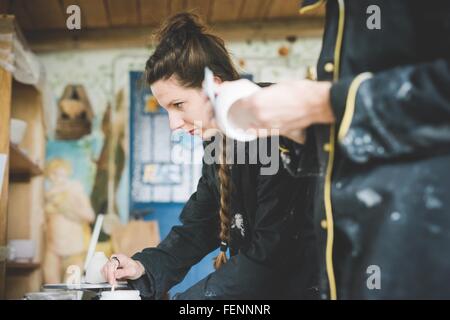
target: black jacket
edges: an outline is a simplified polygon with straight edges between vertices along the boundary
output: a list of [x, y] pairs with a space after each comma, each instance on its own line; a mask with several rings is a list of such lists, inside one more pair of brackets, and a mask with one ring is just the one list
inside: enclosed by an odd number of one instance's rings
[[[309, 299], [318, 297], [317, 278], [318, 273], [316, 251], [311, 210], [307, 210], [307, 199], [312, 199], [312, 195], [308, 193], [308, 179], [303, 179], [304, 184], [292, 177], [282, 168], [280, 160], [280, 168], [276, 175], [260, 175], [261, 164], [233, 164], [231, 171], [233, 190], [230, 207], [233, 218], [231, 233], [230, 251], [232, 258], [218, 270], [212, 273], [185, 292], [176, 295], [175, 299]], [[197, 189], [186, 204], [180, 216], [182, 225], [173, 227], [170, 233], [157, 248], [148, 248], [132, 257], [140, 261], [146, 269], [146, 275], [135, 281], [130, 281], [131, 286], [141, 291], [141, 295], [150, 298], [160, 299], [170, 288], [181, 281], [192, 266], [219, 246], [219, 218], [218, 211], [220, 197], [216, 165], [208, 165], [204, 163], [203, 170]]]
[[[306, 168], [299, 160], [298, 175], [314, 172], [318, 175], [315, 202], [315, 223], [319, 238], [319, 260], [321, 267], [322, 298], [450, 298], [450, 216], [450, 96], [450, 1], [374, 0], [339, 0], [317, 1], [305, 0], [302, 11], [316, 8], [318, 3], [326, 1], [326, 23], [322, 49], [318, 63], [318, 79], [334, 81], [331, 91], [331, 103], [338, 122], [331, 126], [315, 126], [308, 131], [308, 148], [315, 149], [315, 153], [302, 153], [303, 161], [312, 155], [318, 159], [316, 167], [309, 158]], [[366, 13], [370, 5], [378, 5], [381, 21], [381, 29], [368, 29], [367, 20], [374, 12]], [[381, 288], [372, 287], [376, 282], [372, 276], [378, 267]], [[295, 149], [289, 147], [285, 158]]]

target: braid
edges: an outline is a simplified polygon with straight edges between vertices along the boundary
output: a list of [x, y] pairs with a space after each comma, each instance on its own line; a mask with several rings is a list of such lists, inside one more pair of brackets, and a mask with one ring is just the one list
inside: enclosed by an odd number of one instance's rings
[[215, 258], [214, 265], [215, 269], [219, 269], [221, 265], [227, 262], [227, 258], [226, 253], [230, 239], [230, 229], [231, 221], [230, 217], [229, 206], [231, 195], [231, 186], [230, 169], [227, 163], [227, 140], [224, 135], [222, 142], [221, 158], [221, 162], [219, 168], [218, 173], [220, 185], [220, 208], [219, 212], [220, 220], [220, 233], [219, 235], [221, 242], [219, 255]]

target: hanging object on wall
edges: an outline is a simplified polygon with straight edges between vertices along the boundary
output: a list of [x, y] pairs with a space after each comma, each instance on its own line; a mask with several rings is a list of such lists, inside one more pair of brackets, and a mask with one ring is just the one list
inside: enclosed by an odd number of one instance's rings
[[74, 140], [79, 139], [84, 136], [91, 133], [93, 113], [86, 91], [82, 85], [67, 85], [61, 98], [58, 104], [58, 115], [56, 133], [56, 138], [63, 140]]
[[[123, 88], [116, 94], [116, 108], [111, 108], [110, 117], [110, 131], [111, 137], [109, 142], [107, 145], [108, 149], [107, 194], [107, 209], [102, 229], [106, 234], [110, 235], [114, 229], [120, 225], [120, 221], [117, 212], [116, 193], [118, 184], [121, 176], [117, 173], [121, 173], [123, 169], [125, 156], [123, 145], [125, 126], [125, 121], [124, 123], [126, 106]], [[117, 157], [118, 153], [122, 155], [121, 163], [119, 162]]]
[[111, 232], [116, 226], [120, 225], [116, 200], [116, 194], [122, 173], [124, 169], [126, 155], [125, 152], [125, 135], [126, 101], [123, 90], [119, 90], [116, 95], [114, 106], [108, 105], [103, 116], [102, 125], [102, 129], [105, 140], [97, 164], [97, 169], [91, 199], [96, 214], [106, 214], [104, 220], [100, 237], [100, 241], [104, 241], [108, 239]]
[[279, 46], [278, 52], [279, 56], [284, 57], [288, 56], [290, 51], [288, 47], [286, 46], [281, 46], [280, 48]]
[[281, 45], [278, 49], [278, 55], [281, 57], [288, 57], [293, 51], [293, 46], [297, 39], [297, 37], [292, 35], [290, 35], [286, 37], [287, 44]]

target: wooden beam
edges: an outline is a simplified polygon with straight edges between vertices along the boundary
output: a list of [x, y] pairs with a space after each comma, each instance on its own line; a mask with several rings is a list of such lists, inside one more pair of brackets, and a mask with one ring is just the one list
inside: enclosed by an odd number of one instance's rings
[[[147, 47], [151, 45], [151, 35], [154, 31], [154, 27], [136, 27], [134, 28], [103, 28], [99, 29], [74, 31], [62, 30], [58, 30], [46, 32], [28, 32], [26, 36], [31, 47], [34, 52], [45, 52], [78, 49], [97, 49], [112, 48], [135, 47]], [[211, 26], [212, 31], [227, 41], [273, 39], [283, 39], [288, 36], [307, 37], [318, 37], [322, 36], [324, 20], [322, 17], [310, 17], [306, 18], [282, 19], [271, 20], [262, 22], [217, 23]]]
[[214, 23], [218, 22], [231, 21], [236, 21], [238, 17], [242, 7], [244, 0], [214, 0], [211, 11], [211, 16], [210, 21]]
[[185, 11], [187, 6], [187, 0], [167, 0], [170, 1], [170, 15], [173, 15], [177, 13]]
[[168, 5], [164, 2], [160, 0], [140, 0], [140, 10], [141, 20], [140, 24], [146, 26], [154, 26], [159, 25], [162, 20], [167, 17], [170, 9]]
[[125, 1], [121, 0], [108, 0], [109, 8], [111, 16], [111, 20], [112, 26], [135, 26], [139, 24], [138, 20], [137, 11], [137, 0], [129, 0]]
[[30, 15], [27, 13], [27, 9], [25, 7], [24, 0], [15, 0], [11, 3], [10, 14], [11, 14], [15, 15], [16, 19], [17, 19], [18, 23], [23, 30], [32, 29], [33, 25]]
[[324, 21], [322, 18], [306, 19], [296, 19], [282, 19], [259, 22], [245, 22], [235, 23], [237, 22], [215, 24], [211, 26], [211, 31], [217, 34], [227, 41], [252, 40], [267, 40], [284, 39], [289, 36], [306, 37], [321, 37], [323, 32]]
[[243, 20], [259, 20], [263, 18], [264, 12], [270, 4], [270, 0], [245, 0], [245, 2], [241, 10], [242, 10], [240, 14], [239, 18]]
[[188, 0], [187, 3], [187, 11], [189, 11], [195, 13], [200, 16], [200, 17], [203, 21], [207, 22], [210, 20], [208, 20], [210, 16], [210, 7], [211, 1], [207, 0]]
[[33, 1], [25, 1], [24, 4], [26, 12], [30, 15], [33, 22], [33, 29], [59, 29], [66, 28], [66, 14], [63, 10], [61, 4], [58, 0], [35, 0]]
[[271, 3], [272, 3], [267, 14], [267, 17], [272, 18], [290, 17], [294, 17], [299, 15], [298, 10], [299, 12], [299, 1], [297, 0], [272, 0]]
[[[9, 157], [9, 136], [11, 105], [12, 79], [11, 74], [4, 69], [0, 67], [0, 115], [1, 113], [0, 122], [0, 154], [5, 154]], [[8, 175], [9, 169], [7, 164], [5, 172], [0, 172], [0, 174], [3, 174], [3, 183], [0, 187], [1, 192], [0, 197], [0, 247], [5, 247], [7, 239], [7, 219], [8, 197], [8, 192], [9, 180]], [[6, 261], [0, 261], [0, 299], [4, 299], [5, 295], [5, 269]]]

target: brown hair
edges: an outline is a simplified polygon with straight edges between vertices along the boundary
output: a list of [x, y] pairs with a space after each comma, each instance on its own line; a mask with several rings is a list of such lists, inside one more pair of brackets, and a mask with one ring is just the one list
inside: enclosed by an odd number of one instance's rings
[[222, 39], [212, 34], [206, 32], [206, 27], [200, 21], [197, 15], [189, 13], [180, 13], [169, 18], [156, 34], [156, 39], [158, 44], [154, 52], [147, 61], [146, 66], [146, 81], [150, 84], [162, 79], [168, 79], [174, 74], [182, 85], [186, 87], [200, 88], [204, 77], [204, 68], [207, 66], [213, 71], [214, 75], [225, 81], [238, 79], [239, 75], [235, 69]]
[[[238, 79], [239, 75], [234, 67], [228, 52], [225, 47], [224, 42], [221, 38], [206, 32], [206, 27], [199, 20], [198, 16], [190, 13], [181, 13], [170, 17], [156, 34], [157, 47], [146, 63], [145, 75], [147, 83], [151, 85], [157, 81], [167, 79], [174, 75], [183, 87], [200, 88], [204, 77], [204, 69], [207, 65], [217, 77], [224, 81]], [[220, 186], [220, 207], [219, 211], [220, 223], [220, 254], [215, 258], [214, 267], [217, 269], [227, 261], [226, 254], [230, 239], [230, 228], [231, 220], [229, 210], [231, 191], [230, 167], [228, 167], [226, 159], [227, 153], [227, 146], [231, 143], [223, 136], [221, 156], [221, 161], [218, 171]]]

